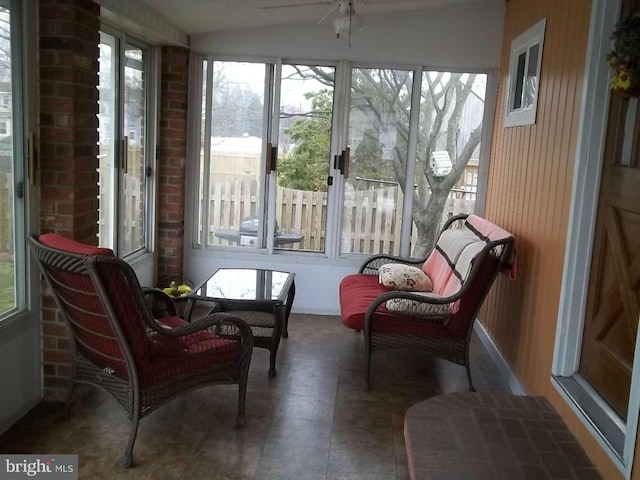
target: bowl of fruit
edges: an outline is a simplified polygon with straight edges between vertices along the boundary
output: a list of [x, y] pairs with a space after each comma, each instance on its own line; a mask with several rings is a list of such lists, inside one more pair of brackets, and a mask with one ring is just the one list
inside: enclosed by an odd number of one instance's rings
[[175, 281], [170, 281], [169, 286], [161, 289], [163, 292], [172, 298], [177, 298], [184, 297], [189, 294], [192, 290], [192, 286], [187, 283], [183, 283], [179, 284]]

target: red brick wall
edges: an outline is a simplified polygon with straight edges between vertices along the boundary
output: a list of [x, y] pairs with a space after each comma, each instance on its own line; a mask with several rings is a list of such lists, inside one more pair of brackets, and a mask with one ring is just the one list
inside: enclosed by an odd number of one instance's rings
[[[41, 212], [41, 232], [54, 231], [89, 244], [97, 244], [98, 199], [97, 148], [98, 78], [99, 6], [89, 0], [40, 0], [39, 5], [39, 109]], [[70, 342], [52, 299], [45, 293], [42, 300], [43, 363], [45, 399], [61, 399], [70, 370]]]
[[185, 198], [186, 147], [187, 107], [189, 50], [181, 47], [164, 46], [162, 52], [160, 103], [160, 117], [158, 168], [158, 279], [182, 277], [183, 272], [183, 258]]

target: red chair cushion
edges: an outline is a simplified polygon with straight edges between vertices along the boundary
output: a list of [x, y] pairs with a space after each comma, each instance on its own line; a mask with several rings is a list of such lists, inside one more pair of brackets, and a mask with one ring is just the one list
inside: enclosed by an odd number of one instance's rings
[[[148, 361], [140, 365], [140, 376], [142, 385], [148, 387], [171, 378], [191, 372], [212, 367], [219, 364], [228, 364], [239, 359], [241, 352], [241, 346], [240, 342], [219, 337], [213, 333], [205, 330], [188, 335], [177, 337], [166, 336], [158, 333], [150, 334], [151, 355]], [[166, 317], [156, 321], [169, 328], [178, 328], [188, 323], [179, 317]]]
[[[341, 311], [343, 324], [347, 327], [352, 329], [363, 330], [367, 310], [373, 301], [379, 296], [389, 291], [385, 286], [378, 284], [378, 275], [354, 274], [346, 276], [341, 282], [339, 290]], [[394, 314], [388, 311], [383, 303], [378, 307], [378, 311], [375, 315], [374, 331], [383, 333], [398, 333], [437, 336], [451, 336], [446, 326], [428, 323], [410, 317]]]
[[55, 233], [47, 233], [39, 236], [38, 238], [39, 242], [48, 247], [67, 252], [72, 253], [90, 256], [114, 256], [114, 252], [108, 248], [91, 246], [70, 239]]

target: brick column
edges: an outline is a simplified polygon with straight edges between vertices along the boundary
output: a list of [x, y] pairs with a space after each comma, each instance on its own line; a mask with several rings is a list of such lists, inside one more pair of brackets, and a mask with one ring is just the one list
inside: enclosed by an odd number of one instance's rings
[[186, 149], [187, 110], [189, 50], [181, 47], [166, 46], [162, 48], [160, 103], [160, 116], [158, 170], [158, 279], [169, 277], [178, 278], [183, 275], [184, 217], [185, 213]]
[[[97, 148], [98, 80], [99, 6], [90, 0], [39, 0], [39, 70], [40, 78], [39, 107], [41, 211], [40, 227], [42, 232], [58, 232], [81, 242], [97, 244], [98, 199]], [[65, 384], [70, 372], [70, 345], [63, 322], [59, 317], [52, 299], [44, 292], [42, 304], [43, 362], [45, 398], [55, 400], [63, 398]]]

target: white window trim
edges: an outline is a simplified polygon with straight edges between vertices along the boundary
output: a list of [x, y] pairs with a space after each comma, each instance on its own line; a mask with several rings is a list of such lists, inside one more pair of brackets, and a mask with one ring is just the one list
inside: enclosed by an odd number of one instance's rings
[[[569, 224], [552, 371], [552, 383], [611, 460], [627, 479], [631, 478], [640, 405], [640, 355], [636, 355], [634, 361], [627, 422], [620, 422], [618, 416], [588, 384], [583, 388], [584, 398], [595, 404], [597, 415], [618, 425], [624, 438], [622, 455], [615, 451], [594, 420], [595, 415], [589, 416], [585, 411], [585, 402], [570, 394], [563, 386], [565, 379], [574, 380], [577, 385], [585, 385], [579, 374], [579, 366], [592, 252], [607, 124], [607, 115], [610, 97], [609, 74], [606, 66], [606, 54], [611, 48], [610, 36], [620, 11], [621, 1], [593, 0], [587, 59], [581, 105], [578, 146], [575, 161], [572, 199], [570, 217], [573, 221]], [[640, 335], [636, 340], [636, 352], [640, 351]]]
[[[151, 44], [114, 26], [107, 22], [103, 21], [100, 26], [101, 31], [116, 38], [118, 47], [117, 51], [119, 56], [127, 43], [146, 51], [148, 57], [145, 63], [145, 73], [147, 85], [145, 104], [147, 118], [146, 122], [144, 140], [144, 148], [146, 152], [145, 169], [151, 167], [151, 175], [146, 177], [145, 200], [146, 214], [147, 218], [145, 228], [145, 245], [133, 251], [121, 255], [128, 263], [133, 264], [155, 257], [156, 246], [157, 200], [157, 167], [158, 163], [157, 154], [159, 119], [159, 107], [158, 103], [160, 71], [160, 49], [157, 45]], [[122, 188], [120, 174], [116, 172], [117, 178], [115, 192], [116, 204], [113, 214], [116, 215], [114, 246], [114, 251], [119, 252], [119, 212], [122, 201], [120, 197], [120, 188]], [[122, 130], [124, 123], [124, 110], [114, 119], [118, 124], [115, 131], [124, 134]], [[118, 89], [124, 93], [124, 77], [118, 80]], [[116, 104], [116, 110], [120, 109]]]
[[[348, 120], [348, 108], [343, 108], [350, 98], [342, 98], [342, 87], [345, 83], [349, 89], [352, 68], [385, 68], [410, 70], [414, 75], [414, 85], [420, 87], [422, 76], [415, 82], [416, 72], [442, 71], [485, 74], [487, 78], [483, 128], [480, 155], [481, 160], [476, 195], [475, 214], [482, 215], [485, 208], [488, 180], [488, 162], [490, 154], [493, 125], [485, 119], [493, 118], [497, 101], [498, 75], [497, 70], [455, 67], [447, 68], [416, 65], [367, 63], [329, 60], [324, 61], [284, 58], [224, 55], [193, 52], [190, 58], [190, 83], [187, 149], [187, 158], [198, 158], [201, 145], [201, 125], [203, 85], [203, 60], [210, 62], [246, 62], [272, 64], [275, 68], [283, 63], [295, 63], [331, 66], [336, 68], [336, 83], [334, 93], [334, 118], [332, 127], [337, 134], [331, 133], [331, 157], [339, 151], [346, 140], [343, 126]], [[339, 200], [330, 202], [327, 212], [327, 240], [324, 252], [290, 251], [277, 249], [270, 245], [248, 251], [245, 247], [228, 245], [222, 246], [205, 244], [207, 234], [199, 234], [199, 216], [190, 215], [185, 218], [185, 243], [192, 251], [208, 251], [229, 254], [239, 261], [267, 259], [273, 255], [287, 257], [300, 263], [316, 264], [319, 258], [327, 264], [351, 264], [358, 267], [369, 254], [339, 253], [341, 215], [341, 183], [344, 179], [331, 168], [335, 187], [329, 198], [340, 196]], [[193, 161], [187, 172], [187, 189], [191, 191], [190, 201], [194, 212], [199, 210], [199, 188], [200, 168], [199, 161]], [[409, 225], [402, 231], [400, 256], [408, 249], [411, 222], [405, 222]], [[211, 120], [208, 114], [205, 119], [205, 139], [211, 127], [206, 125]], [[211, 164], [205, 144], [205, 170]], [[207, 89], [211, 84], [211, 69], [208, 69]], [[412, 97], [412, 104], [419, 101], [419, 95]], [[274, 224], [267, 223], [268, 231], [273, 231]], [[412, 128], [417, 128], [418, 116], [410, 122], [417, 124]], [[404, 201], [412, 208], [412, 201]], [[208, 103], [204, 108], [211, 110]]]
[[[535, 124], [537, 108], [539, 87], [546, 25], [546, 19], [543, 19], [531, 27], [512, 41], [510, 55], [508, 88], [506, 91], [507, 98], [506, 105], [504, 126], [509, 127]], [[527, 74], [530, 56], [528, 52], [530, 48], [539, 43], [539, 51], [536, 70], [538, 81], [538, 88], [536, 88], [533, 104], [531, 107], [512, 109], [515, 94], [518, 59], [521, 54], [527, 53], [524, 71], [525, 78]]]

